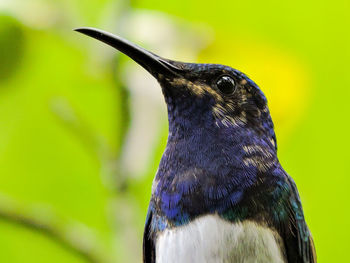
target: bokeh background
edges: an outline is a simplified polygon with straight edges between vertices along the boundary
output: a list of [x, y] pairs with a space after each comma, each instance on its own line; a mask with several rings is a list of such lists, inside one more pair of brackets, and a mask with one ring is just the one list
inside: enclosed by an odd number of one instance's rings
[[125, 1], [119, 0], [0, 0], [0, 262], [8, 263], [27, 262], [93, 262], [97, 263], [122, 262], [141, 262], [142, 233], [152, 182], [167, 136], [166, 111], [159, 86], [142, 68], [105, 45], [72, 31], [74, 27], [93, 26], [119, 34], [165, 57], [188, 62], [209, 62], [227, 64], [246, 73], [259, 84], [267, 96], [276, 128], [280, 162], [297, 183], [303, 203], [306, 219], [314, 237], [319, 262], [346, 262], [350, 231], [349, 208], [349, 153], [350, 37], [349, 0], [319, 1], [268, 1], [146, 0]]

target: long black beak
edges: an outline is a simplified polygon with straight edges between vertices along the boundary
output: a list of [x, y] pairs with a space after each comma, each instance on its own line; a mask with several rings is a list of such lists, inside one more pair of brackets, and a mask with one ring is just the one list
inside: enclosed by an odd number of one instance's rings
[[159, 79], [159, 75], [170, 76], [175, 76], [179, 74], [182, 70], [174, 65], [168, 60], [160, 57], [130, 42], [117, 36], [112, 34], [95, 28], [84, 27], [75, 29], [75, 31], [79, 32], [94, 38], [103, 42], [113, 47], [128, 56], [152, 74], [155, 78]]

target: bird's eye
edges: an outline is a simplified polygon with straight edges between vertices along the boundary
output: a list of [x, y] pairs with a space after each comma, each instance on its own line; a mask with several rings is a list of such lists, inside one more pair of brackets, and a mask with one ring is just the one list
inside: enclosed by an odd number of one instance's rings
[[235, 82], [230, 76], [223, 76], [219, 78], [216, 83], [218, 89], [223, 93], [228, 95], [233, 93], [235, 90], [236, 89]]

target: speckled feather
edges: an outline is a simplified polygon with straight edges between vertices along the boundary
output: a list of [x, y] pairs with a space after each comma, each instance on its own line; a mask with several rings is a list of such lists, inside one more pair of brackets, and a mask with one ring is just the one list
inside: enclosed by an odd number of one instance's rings
[[[187, 72], [181, 79], [171, 79], [159, 76], [160, 82], [168, 108], [169, 130], [168, 142], [160, 163], [158, 171], [154, 180], [151, 200], [146, 225], [144, 239], [144, 262], [148, 263], [155, 262], [155, 241], [159, 233], [167, 229], [183, 226], [204, 215], [217, 214], [223, 219], [232, 223], [250, 220], [266, 226], [278, 232], [283, 239], [285, 256], [289, 262], [316, 262], [311, 235], [305, 223], [301, 205], [295, 184], [282, 168], [276, 156], [276, 139], [265, 96], [255, 83], [242, 73], [227, 66], [208, 64], [189, 64], [172, 62]], [[215, 82], [220, 75], [228, 75], [234, 78], [237, 87], [232, 95], [226, 96], [215, 88]]]

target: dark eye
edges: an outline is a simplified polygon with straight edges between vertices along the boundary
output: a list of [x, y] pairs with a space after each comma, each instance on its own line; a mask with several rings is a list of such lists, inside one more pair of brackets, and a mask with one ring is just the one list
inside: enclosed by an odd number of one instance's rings
[[236, 87], [235, 85], [235, 81], [229, 76], [223, 76], [218, 79], [216, 84], [219, 90], [223, 93], [228, 95], [233, 93], [234, 92]]

